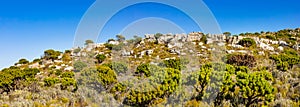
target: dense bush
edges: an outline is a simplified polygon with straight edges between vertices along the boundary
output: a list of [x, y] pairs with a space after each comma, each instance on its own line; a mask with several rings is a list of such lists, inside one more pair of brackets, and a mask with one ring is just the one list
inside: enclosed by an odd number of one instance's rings
[[232, 55], [228, 55], [227, 57], [227, 61], [225, 61], [229, 64], [235, 65], [237, 66], [241, 66], [254, 67], [256, 64], [256, 60], [254, 56], [250, 55], [249, 55], [233, 54]]
[[126, 64], [121, 62], [111, 62], [113, 63], [104, 64], [104, 65], [109, 67], [117, 73], [117, 74], [124, 73], [128, 70], [128, 68]]
[[272, 40], [276, 40], [276, 37], [275, 36], [267, 35], [266, 38]]
[[256, 46], [256, 42], [252, 39], [250, 38], [245, 38], [241, 40], [237, 43], [240, 45], [241, 45], [245, 47], [251, 47]]
[[61, 81], [57, 78], [56, 78], [48, 77], [50, 78], [45, 78], [44, 81], [45, 84], [43, 85], [50, 87], [48, 86], [52, 86], [60, 82]]
[[44, 58], [50, 60], [54, 60], [58, 59], [58, 57], [61, 53], [61, 52], [53, 50], [54, 49], [50, 49], [45, 51], [44, 52]]
[[272, 86], [271, 82], [273, 79], [272, 75], [268, 72], [262, 71], [260, 72], [253, 72], [251, 73], [239, 72], [234, 76], [227, 75], [229, 76], [223, 81], [225, 82], [220, 95], [218, 98], [223, 98], [223, 100], [229, 100], [233, 106], [238, 106], [243, 105], [247, 107], [255, 105], [260, 105], [258, 104], [266, 105], [274, 100], [275, 95], [274, 90], [275, 92], [275, 88]]
[[74, 72], [65, 72], [61, 74], [61, 78], [74, 78], [75, 75]]
[[20, 59], [17, 64], [28, 64], [30, 62], [26, 59]]
[[274, 60], [277, 66], [277, 69], [283, 71], [287, 71], [289, 69], [293, 68], [294, 65], [300, 64], [300, 57], [296, 51], [291, 50], [287, 50], [283, 53], [278, 55], [273, 55], [269, 58], [273, 60]]
[[104, 66], [99, 66], [97, 67], [98, 75], [98, 80], [103, 86], [104, 87], [107, 89], [111, 88], [111, 86], [113, 86], [116, 82], [117, 84], [117, 77], [114, 71], [109, 68], [110, 67]]
[[173, 68], [179, 70], [183, 70], [181, 69], [185, 68], [185, 64], [189, 63], [187, 62], [189, 61], [178, 59], [172, 59], [168, 60], [164, 60], [163, 63], [158, 64], [163, 67], [169, 68]]
[[126, 97], [124, 101], [125, 104], [133, 106], [148, 106], [154, 104], [159, 103], [174, 92], [175, 92], [177, 88], [179, 85], [181, 77], [181, 74], [179, 70], [171, 68], [166, 68], [162, 70], [162, 72], [165, 78], [161, 80], [156, 80], [162, 78], [154, 78], [150, 77], [149, 76], [150, 80], [157, 81], [163, 81], [153, 85], [146, 83], [140, 85], [135, 88], [130, 90], [130, 92]]
[[98, 54], [96, 57], [98, 63], [102, 63], [106, 58], [106, 56], [102, 54]]
[[27, 85], [31, 84], [31, 82], [35, 81], [35, 75], [40, 72], [38, 69], [32, 69], [30, 68], [22, 69], [15, 67], [10, 67], [12, 68], [7, 68], [0, 71], [0, 93], [5, 92], [9, 92], [18, 89], [23, 88], [23, 86], [27, 86]]
[[83, 62], [79, 61], [76, 61], [73, 65], [75, 69], [76, 72], [78, 72], [82, 70], [86, 67], [87, 67], [87, 64]]
[[135, 72], [135, 74], [140, 75], [138, 76], [146, 75], [144, 76], [149, 77], [151, 74], [150, 68], [150, 64], [142, 64], [138, 66]]
[[114, 46], [113, 44], [105, 43], [104, 46], [110, 50], [112, 50]]
[[61, 81], [61, 89], [63, 90], [68, 89], [68, 87], [72, 86], [72, 90], [71, 88], [70, 91], [76, 91], [77, 89], [77, 83], [75, 79], [74, 78], [70, 78], [66, 77], [64, 78], [62, 78]]
[[203, 35], [201, 39], [200, 38], [200, 42], [205, 43], [203, 44], [207, 44], [207, 40], [208, 42], [207, 37], [206, 35]]

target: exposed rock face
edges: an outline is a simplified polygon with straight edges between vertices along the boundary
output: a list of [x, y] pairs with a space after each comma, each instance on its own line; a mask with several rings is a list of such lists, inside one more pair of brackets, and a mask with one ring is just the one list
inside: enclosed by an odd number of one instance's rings
[[188, 34], [187, 38], [187, 42], [200, 41], [200, 40], [203, 36], [203, 33], [199, 32], [194, 32], [189, 34]]

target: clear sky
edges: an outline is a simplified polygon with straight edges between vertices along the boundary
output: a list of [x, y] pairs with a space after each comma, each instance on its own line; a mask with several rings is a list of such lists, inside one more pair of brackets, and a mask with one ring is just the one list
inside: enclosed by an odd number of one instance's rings
[[[49, 49], [54, 49], [62, 51], [72, 48], [76, 28], [81, 18], [89, 7], [95, 0], [0, 0], [0, 69], [11, 66], [21, 58], [25, 58], [31, 60], [38, 58], [42, 55], [44, 50]], [[218, 21], [222, 31], [229, 31], [236, 34], [243, 32], [277, 31], [278, 30], [288, 28], [296, 28], [300, 27], [300, 0], [204, 0], [204, 1], [213, 13]]]

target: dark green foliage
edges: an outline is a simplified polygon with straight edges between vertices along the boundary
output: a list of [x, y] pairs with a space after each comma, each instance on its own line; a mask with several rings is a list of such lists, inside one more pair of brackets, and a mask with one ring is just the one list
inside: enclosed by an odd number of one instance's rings
[[126, 64], [121, 62], [111, 62], [113, 63], [104, 64], [104, 65], [109, 67], [117, 73], [117, 74], [124, 73], [128, 70], [128, 68]]
[[74, 72], [64, 72], [63, 74], [62, 72], [61, 78], [74, 78], [75, 75]]
[[250, 72], [250, 69], [246, 66], [237, 66], [235, 67], [236, 71], [238, 71], [248, 73]]
[[56, 76], [60, 76], [62, 73], [62, 71], [60, 70], [56, 70], [55, 73]]
[[[176, 90], [180, 82], [180, 78], [181, 74], [179, 70], [171, 68], [166, 68], [162, 70], [162, 72], [165, 78], [160, 81], [163, 81], [158, 83], [154, 82], [157, 84], [142, 84], [136, 88], [130, 90], [130, 92], [126, 97], [123, 103], [133, 106], [147, 106], [158, 103], [162, 101]], [[148, 77], [151, 79], [149, 80], [158, 81], [157, 79], [162, 79], [160, 78], [156, 78]]]
[[150, 64], [146, 63], [148, 64], [142, 64], [138, 66], [135, 72], [136, 75], [140, 77], [143, 77], [143, 75], [147, 77], [153, 76], [155, 71], [156, 73], [159, 69], [160, 71], [160, 68], [158, 66]]
[[261, 103], [267, 104], [272, 101], [274, 100], [274, 93], [275, 89], [272, 85], [271, 83], [273, 79], [271, 73], [265, 71], [255, 72], [244, 72], [244, 70], [249, 68], [244, 67], [243, 66], [241, 70], [239, 67], [236, 71], [228, 71], [229, 70], [234, 70], [232, 69], [227, 69], [227, 72], [224, 76], [223, 84], [217, 98], [214, 103], [216, 105], [220, 105], [224, 101], [230, 101], [233, 107], [234, 106], [238, 106], [243, 105], [247, 107], [248, 107], [255, 104], [256, 105]]
[[40, 59], [35, 59], [34, 58], [33, 63], [40, 62], [42, 60]]
[[87, 69], [83, 69], [80, 73], [80, 75], [78, 79], [79, 84], [88, 85], [90, 84], [95, 86], [99, 86], [101, 85], [99, 81], [98, 72], [96, 68], [85, 68]]
[[267, 35], [266, 38], [272, 40], [276, 40], [276, 37], [275, 36]]
[[86, 40], [85, 43], [85, 45], [93, 44], [95, 42], [91, 40]]
[[109, 68], [110, 67], [104, 66], [99, 66], [97, 67], [98, 75], [99, 78], [97, 78], [98, 80], [103, 86], [104, 87], [107, 89], [109, 89], [112, 85], [113, 87], [113, 84], [117, 83], [117, 77], [114, 71]]
[[160, 33], [157, 33], [154, 35], [157, 40], [159, 38], [164, 35]]
[[37, 69], [26, 68], [22, 70], [23, 75], [24, 73], [24, 77], [25, 79], [28, 78], [35, 78], [35, 75], [40, 72], [38, 69]]
[[48, 77], [50, 78], [45, 78], [44, 81], [45, 84], [43, 85], [50, 87], [48, 86], [52, 86], [60, 82], [61, 81], [57, 78], [56, 78]]
[[276, 67], [278, 70], [284, 71], [288, 71], [288, 70], [290, 67], [288, 62], [277, 62]]
[[121, 43], [117, 45], [114, 45], [112, 49], [112, 50], [119, 51], [121, 50], [124, 45], [125, 44]]
[[124, 45], [124, 43], [121, 43], [117, 45], [106, 43], [103, 45], [110, 50], [120, 51]]
[[151, 73], [150, 68], [150, 64], [142, 64], [138, 66], [135, 73], [136, 74], [141, 76], [142, 75], [146, 75], [144, 76], [149, 77]]
[[73, 66], [74, 66], [76, 72], [78, 72], [82, 70], [86, 67], [87, 67], [87, 64], [83, 62], [79, 61], [76, 61]]
[[173, 68], [178, 70], [182, 70], [182, 69], [186, 67], [184, 65], [188, 63], [188, 61], [186, 60], [175, 59], [171, 59], [169, 60], [164, 60], [162, 64], [161, 62], [160, 66], [166, 67], [169, 68]]
[[104, 43], [105, 47], [109, 49], [110, 50], [112, 50], [114, 46], [113, 44], [105, 43], [105, 45]]
[[204, 42], [202, 43], [207, 44], [207, 35], [203, 35], [201, 39], [200, 38], [200, 42]]
[[291, 50], [287, 50], [283, 53], [278, 55], [273, 55], [269, 58], [275, 61], [276, 63], [277, 69], [283, 71], [287, 71], [289, 69], [293, 68], [294, 65], [300, 64], [300, 57], [296, 51]]
[[231, 36], [231, 33], [229, 32], [224, 32], [223, 34], [227, 36]]
[[96, 57], [96, 58], [98, 62], [98, 63], [102, 63], [106, 58], [106, 56], [102, 54], [98, 54]]
[[22, 69], [15, 67], [10, 67], [12, 68], [7, 68], [2, 70], [0, 73], [0, 93], [5, 92], [9, 92], [18, 89], [20, 89], [34, 81], [35, 81], [35, 75], [40, 72], [39, 71], [38, 69], [34, 69], [28, 68], [22, 70]]
[[72, 91], [76, 91], [77, 87], [77, 83], [75, 79], [73, 78], [69, 78], [65, 77], [67, 78], [62, 78], [61, 81], [61, 89], [63, 90], [68, 89], [69, 85], [70, 86], [74, 87]]
[[256, 42], [252, 39], [250, 38], [245, 38], [241, 40], [237, 43], [240, 45], [241, 45], [245, 47], [251, 47], [256, 46]]
[[266, 104], [271, 101], [274, 100], [274, 89], [271, 83], [267, 80], [272, 79], [272, 75], [270, 73], [262, 71], [263, 72], [259, 72], [249, 73], [239, 72], [237, 75], [237, 79], [236, 88], [237, 86], [240, 90], [239, 91], [239, 99], [242, 99], [242, 104], [244, 104], [248, 107], [253, 104], [258, 104], [259, 102], [263, 102]]
[[122, 35], [116, 35], [118, 41], [121, 42], [123, 42], [127, 39]]
[[20, 59], [18, 63], [16, 64], [28, 64], [30, 62], [28, 60], [24, 59]]
[[256, 60], [254, 56], [250, 55], [249, 55], [233, 54], [232, 55], [228, 55], [227, 57], [227, 61], [225, 61], [229, 64], [235, 65], [237, 66], [241, 66], [254, 67], [256, 64]]
[[115, 86], [111, 88], [110, 93], [113, 93], [114, 94], [114, 98], [120, 100], [118, 99], [122, 98], [126, 91], [128, 91], [127, 88], [128, 88], [127, 85], [126, 85], [122, 83], [118, 83], [114, 85]]
[[213, 69], [212, 70], [212, 65], [210, 64], [206, 64], [204, 65], [199, 69], [201, 70], [197, 72], [192, 75], [191, 75], [190, 79], [189, 84], [193, 84], [194, 89], [195, 87], [196, 92], [197, 92], [193, 98], [197, 100], [198, 101], [202, 100], [203, 97], [205, 93], [205, 91], [210, 81], [210, 79]]
[[80, 48], [76, 48], [76, 50], [75, 48], [73, 52], [76, 53], [78, 53], [82, 50]]
[[54, 60], [58, 59], [58, 57], [61, 53], [61, 52], [53, 50], [54, 49], [50, 49], [45, 51], [44, 52], [44, 58], [48, 60]]
[[136, 36], [134, 36], [134, 42], [137, 43], [141, 42], [142, 41], [142, 37]]

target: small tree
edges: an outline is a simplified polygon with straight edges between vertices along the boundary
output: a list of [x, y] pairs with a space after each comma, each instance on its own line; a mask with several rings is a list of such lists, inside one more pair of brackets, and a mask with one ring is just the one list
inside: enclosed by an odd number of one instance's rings
[[95, 42], [91, 40], [86, 40], [85, 43], [85, 45], [93, 44]]
[[223, 34], [227, 36], [231, 36], [231, 33], [229, 32], [224, 32]]
[[61, 78], [74, 78], [75, 74], [72, 72], [64, 72], [63, 74], [62, 72]]
[[157, 40], [159, 38], [164, 35], [160, 33], [157, 33], [154, 35]]
[[83, 62], [79, 61], [76, 61], [74, 64], [75, 71], [79, 72], [80, 71], [84, 69], [86, 66], [87, 68], [87, 64]]
[[123, 73], [125, 73], [128, 69], [127, 65], [125, 63], [117, 62], [113, 62], [108, 64], [103, 64], [109, 67], [113, 70], [118, 74]]
[[61, 81], [61, 89], [63, 90], [70, 89], [71, 90], [69, 87], [71, 86], [73, 88], [72, 91], [76, 91], [77, 89], [77, 83], [75, 79], [74, 78], [70, 78], [66, 77], [64, 78], [62, 78]]
[[256, 42], [252, 39], [250, 38], [245, 38], [241, 40], [237, 43], [240, 45], [241, 45], [245, 47], [251, 47], [256, 46]]
[[58, 83], [59, 83], [59, 79], [58, 78], [54, 78], [50, 77], [49, 78], [45, 78], [44, 81], [45, 84], [44, 85], [49, 87], [54, 85]]
[[241, 100], [246, 106], [247, 107], [251, 106], [253, 104], [258, 104], [259, 102], [263, 102], [266, 104], [271, 101], [274, 100], [274, 91], [275, 91], [272, 85], [269, 81], [271, 81], [273, 78], [271, 74], [267, 72], [261, 71], [263, 72], [259, 72], [249, 73], [239, 72], [237, 75], [237, 82], [236, 86], [240, 89], [239, 92], [240, 96], [239, 94]]
[[20, 59], [18, 63], [16, 64], [28, 64], [30, 62], [28, 60], [24, 59]]
[[97, 68], [98, 74], [98, 78], [99, 76], [98, 80], [103, 86], [105, 89], [109, 89], [112, 85], [113, 87], [113, 84], [117, 83], [117, 77], [114, 71], [109, 68], [110, 67], [104, 66], [98, 66]]
[[105, 43], [105, 45], [104, 43], [105, 47], [109, 49], [110, 50], [112, 50], [114, 46], [113, 44]]
[[102, 63], [106, 58], [106, 56], [102, 54], [98, 54], [96, 57], [96, 58], [98, 62], [98, 63]]
[[78, 47], [79, 48], [74, 49], [74, 51], [73, 52], [77, 54], [78, 53], [82, 50]]
[[207, 41], [207, 35], [203, 35], [201, 39], [200, 38], [200, 42], [202, 42], [206, 44], [207, 44], [208, 39]]
[[138, 66], [136, 70], [135, 74], [144, 75], [147, 77], [149, 77], [151, 73], [150, 68], [150, 64], [142, 64]]
[[205, 93], [205, 91], [208, 85], [209, 85], [210, 79], [212, 72], [213, 68], [212, 70], [212, 65], [210, 64], [206, 64], [201, 67], [200, 71], [199, 71], [192, 75], [190, 79], [190, 83], [195, 85], [193, 86], [195, 89], [197, 93], [194, 97], [194, 99], [196, 99], [198, 101], [202, 100], [203, 97]]
[[116, 35], [118, 41], [120, 42], [124, 42], [126, 40], [124, 36], [122, 35]]
[[58, 57], [61, 53], [61, 52], [53, 50], [54, 49], [50, 49], [45, 51], [44, 52], [44, 58], [47, 58], [45, 59], [49, 60], [52, 59], [50, 60], [54, 60], [58, 59]]
[[173, 68], [178, 70], [182, 70], [185, 66], [183, 65], [186, 64], [186, 61], [183, 60], [182, 62], [181, 59], [172, 59], [168, 60], [162, 61], [164, 62], [159, 65], [162, 66], [169, 68]]

